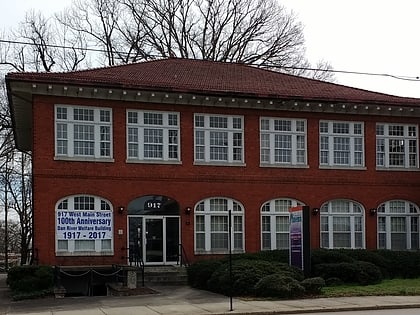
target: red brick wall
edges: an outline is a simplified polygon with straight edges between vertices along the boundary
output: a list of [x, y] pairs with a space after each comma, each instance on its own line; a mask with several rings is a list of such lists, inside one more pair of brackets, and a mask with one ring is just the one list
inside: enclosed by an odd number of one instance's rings
[[[376, 216], [369, 216], [369, 208], [375, 208], [382, 202], [393, 199], [405, 199], [420, 205], [420, 172], [375, 171], [375, 122], [419, 123], [416, 119], [404, 118], [378, 117], [273, 111], [251, 110], [241, 110], [245, 123], [245, 167], [206, 166], [193, 166], [193, 113], [238, 114], [239, 109], [211, 108], [192, 106], [146, 104], [110, 101], [35, 96], [33, 110], [33, 137], [34, 211], [34, 243], [39, 255], [40, 263], [69, 265], [125, 263], [123, 249], [127, 244], [127, 216], [114, 211], [114, 233], [123, 228], [124, 235], [114, 237], [114, 257], [55, 257], [55, 205], [60, 198], [75, 194], [92, 194], [109, 200], [115, 209], [121, 205], [126, 206], [132, 200], [140, 196], [152, 194], [168, 196], [178, 201], [181, 209], [192, 207], [202, 199], [218, 196], [236, 199], [245, 206], [245, 237], [246, 251], [253, 252], [260, 250], [260, 208], [264, 202], [277, 198], [294, 198], [312, 207], [319, 207], [326, 201], [339, 198], [350, 199], [361, 203], [366, 208], [366, 248], [376, 248]], [[113, 148], [115, 163], [54, 161], [54, 103], [113, 107]], [[181, 112], [181, 149], [182, 165], [137, 164], [126, 163], [125, 114], [127, 108], [176, 111]], [[297, 117], [307, 119], [308, 133], [308, 154], [309, 168], [259, 168], [259, 116]], [[320, 119], [365, 121], [365, 160], [366, 170], [356, 170], [318, 169], [319, 159], [318, 147], [319, 139], [318, 128]], [[190, 219], [192, 224], [187, 225], [185, 216], [181, 210], [182, 221], [181, 226], [182, 242], [191, 261], [194, 256], [194, 237], [193, 212]], [[312, 236], [311, 241], [312, 247], [319, 247], [319, 215], [311, 217]]]

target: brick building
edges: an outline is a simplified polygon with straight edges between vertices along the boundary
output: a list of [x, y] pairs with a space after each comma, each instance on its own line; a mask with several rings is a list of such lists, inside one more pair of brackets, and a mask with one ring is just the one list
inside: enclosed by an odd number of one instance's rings
[[[360, 248], [419, 249], [420, 183], [419, 160], [419, 133], [420, 99], [398, 97], [274, 72], [243, 65], [184, 59], [167, 59], [155, 61], [67, 73], [11, 73], [6, 76], [7, 88], [17, 149], [33, 152], [34, 248], [41, 264], [80, 265], [126, 264], [130, 260], [143, 259], [146, 264], [174, 264], [182, 253], [191, 261], [227, 252], [229, 238], [235, 253], [288, 247], [288, 210], [291, 206], [308, 205], [311, 212], [311, 247], [316, 248]], [[228, 234], [228, 209], [232, 214], [231, 239]]]

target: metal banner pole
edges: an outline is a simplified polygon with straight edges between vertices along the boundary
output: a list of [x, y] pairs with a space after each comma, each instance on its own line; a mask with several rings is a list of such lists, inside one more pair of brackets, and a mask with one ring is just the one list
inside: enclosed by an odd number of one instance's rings
[[229, 235], [228, 237], [229, 247], [229, 266], [230, 286], [230, 294], [229, 292], [230, 298], [230, 311], [233, 311], [233, 306], [232, 287], [233, 276], [232, 273], [232, 216], [231, 218], [232, 214], [230, 209], [228, 212]]

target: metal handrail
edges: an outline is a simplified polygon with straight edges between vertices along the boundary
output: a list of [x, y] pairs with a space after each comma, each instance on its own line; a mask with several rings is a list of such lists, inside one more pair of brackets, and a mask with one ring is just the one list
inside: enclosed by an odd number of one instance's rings
[[178, 260], [177, 263], [178, 264], [181, 266], [186, 266], [186, 267], [190, 265], [187, 254], [186, 253], [185, 249], [182, 243], [180, 243], [179, 246]]

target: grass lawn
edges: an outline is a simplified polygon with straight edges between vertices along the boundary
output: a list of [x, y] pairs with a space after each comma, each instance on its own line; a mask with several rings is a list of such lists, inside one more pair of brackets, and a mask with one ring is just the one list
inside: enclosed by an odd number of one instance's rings
[[375, 285], [360, 286], [356, 285], [345, 285], [326, 287], [322, 288], [322, 296], [325, 297], [353, 296], [386, 295], [420, 295], [420, 277], [415, 279], [390, 279], [384, 280], [380, 283]]

